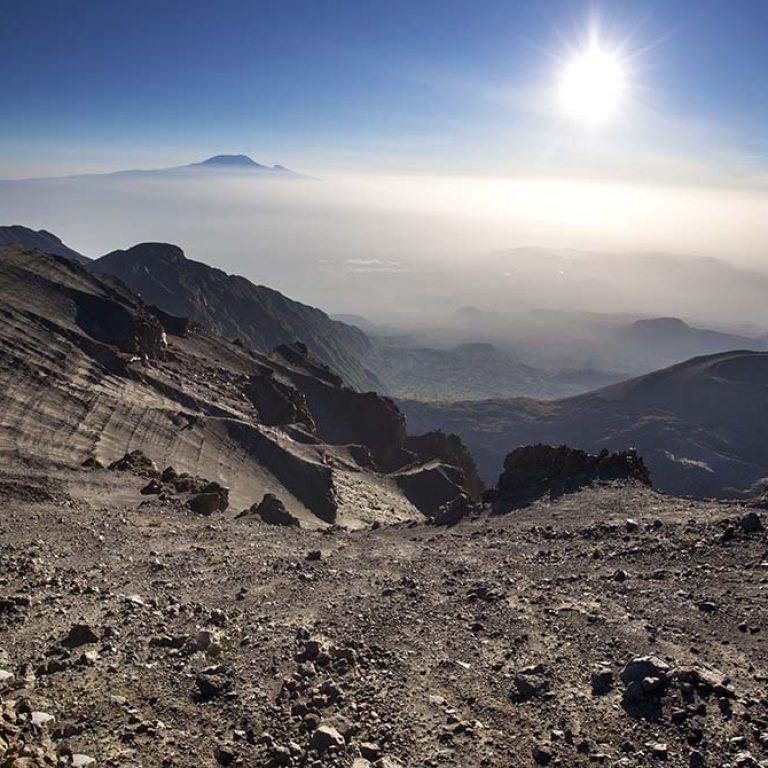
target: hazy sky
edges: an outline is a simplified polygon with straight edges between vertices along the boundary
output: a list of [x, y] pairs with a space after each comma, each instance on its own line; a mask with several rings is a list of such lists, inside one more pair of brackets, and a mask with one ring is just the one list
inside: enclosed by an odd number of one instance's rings
[[[470, 302], [501, 307], [520, 302], [614, 311], [628, 309], [766, 324], [762, 294], [742, 301], [751, 278], [734, 277], [726, 300], [715, 296], [721, 273], [689, 289], [703, 263], [693, 261], [665, 290], [665, 276], [675, 261], [624, 261], [619, 254], [658, 252], [720, 258], [752, 271], [768, 272], [768, 44], [768, 0], [612, 0], [597, 4], [564, 0], [232, 0], [220, 2], [193, 0], [1, 0], [3, 40], [0, 180], [181, 165], [222, 153], [244, 153], [265, 164], [283, 164], [318, 180], [277, 182], [225, 175], [114, 177], [0, 184], [0, 223], [47, 228], [90, 257], [150, 239], [177, 243], [191, 256], [334, 311], [409, 311], [426, 307], [449, 311]], [[587, 262], [489, 253], [530, 246], [607, 253]], [[646, 285], [644, 263], [656, 270], [653, 286]]]
[[[634, 182], [766, 186], [768, 91], [764, 84], [768, 65], [768, 1], [755, 0], [611, 0], [602, 4], [553, 0], [387, 0], [230, 0], [216, 4], [208, 0], [4, 0], [3, 5], [3, 63], [0, 72], [5, 107], [0, 112], [0, 178], [175, 165], [222, 152], [245, 152], [260, 160], [324, 174], [340, 169], [506, 176], [617, 177]], [[553, 94], [569, 61], [586, 45], [591, 30], [599, 29], [600, 45], [622, 59], [623, 95], [615, 115], [604, 126], [580, 125], [565, 119]]]

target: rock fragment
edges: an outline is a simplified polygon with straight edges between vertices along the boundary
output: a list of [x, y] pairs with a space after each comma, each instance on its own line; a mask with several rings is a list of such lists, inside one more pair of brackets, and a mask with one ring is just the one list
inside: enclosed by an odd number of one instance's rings
[[346, 743], [344, 738], [339, 731], [334, 728], [327, 725], [321, 725], [313, 732], [311, 742], [312, 748], [321, 753], [325, 752], [331, 748], [342, 748]]

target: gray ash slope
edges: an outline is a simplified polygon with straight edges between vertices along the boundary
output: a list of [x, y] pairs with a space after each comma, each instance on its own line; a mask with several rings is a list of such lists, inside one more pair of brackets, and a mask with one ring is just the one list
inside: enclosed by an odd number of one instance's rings
[[238, 338], [257, 350], [268, 352], [277, 345], [301, 340], [313, 355], [334, 369], [350, 384], [360, 389], [381, 389], [379, 382], [366, 366], [371, 344], [366, 335], [357, 328], [334, 320], [320, 310], [290, 299], [275, 290], [252, 283], [246, 279], [186, 258], [181, 249], [174, 245], [159, 243], [144, 243], [125, 250], [114, 251], [94, 261], [90, 268], [95, 271], [116, 276], [148, 303], [156, 305], [168, 312], [188, 318], [209, 330], [231, 339]]
[[400, 401], [414, 429], [445, 429], [460, 435], [472, 452], [486, 481], [494, 478], [505, 455], [515, 446], [537, 443], [566, 444], [589, 450], [636, 448], [649, 467], [655, 486], [673, 493], [725, 498], [754, 496], [768, 476], [768, 406], [768, 352], [735, 351], [696, 358], [677, 365], [575, 397], [548, 402], [527, 399], [428, 404]]
[[269, 356], [206, 332], [141, 301], [117, 279], [85, 270], [68, 260], [21, 247], [0, 249], [0, 343], [0, 452], [7, 464], [41, 464], [70, 468], [89, 458], [107, 464], [129, 451], [140, 450], [157, 463], [229, 486], [234, 505], [248, 506], [272, 492], [305, 524], [343, 523], [352, 525], [422, 516], [410, 500], [424, 498], [413, 490], [430, 487], [436, 506], [460, 493], [466, 473], [437, 456], [406, 450], [405, 419], [390, 399], [345, 388], [337, 375], [311, 358], [301, 346], [282, 346]]

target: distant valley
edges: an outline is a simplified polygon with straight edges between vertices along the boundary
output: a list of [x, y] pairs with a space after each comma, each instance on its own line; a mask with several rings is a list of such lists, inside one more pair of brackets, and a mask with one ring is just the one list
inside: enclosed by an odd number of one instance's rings
[[692, 360], [572, 398], [547, 402], [533, 399], [493, 400], [456, 403], [430, 403], [400, 402], [413, 429], [439, 428], [455, 432], [467, 443], [487, 484], [494, 481], [500, 461], [512, 447], [535, 443], [566, 444], [592, 451], [633, 447], [645, 458], [655, 486], [676, 494], [725, 498], [754, 496], [768, 479], [768, 448], [764, 439], [768, 425], [768, 352], [726, 352]]

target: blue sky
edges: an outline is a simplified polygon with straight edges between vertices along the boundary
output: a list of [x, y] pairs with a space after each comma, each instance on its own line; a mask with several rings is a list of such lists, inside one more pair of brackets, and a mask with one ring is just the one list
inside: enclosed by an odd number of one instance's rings
[[[0, 74], [4, 103], [0, 115], [0, 178], [179, 164], [220, 152], [245, 152], [264, 162], [285, 164], [304, 170], [343, 168], [500, 175], [564, 173], [579, 176], [608, 172], [632, 179], [645, 172], [653, 175], [763, 178], [768, 152], [768, 88], [764, 87], [768, 64], [768, 3], [764, 0], [614, 0], [604, 3], [496, 0], [355, 0], [298, 0], [206, 2], [195, 0], [5, 0], [3, 4], [3, 62]], [[543, 94], [555, 81], [569, 50], [583, 43], [590, 20], [598, 24], [604, 44], [621, 47], [628, 62], [631, 97], [620, 119], [594, 136], [564, 125]]]

